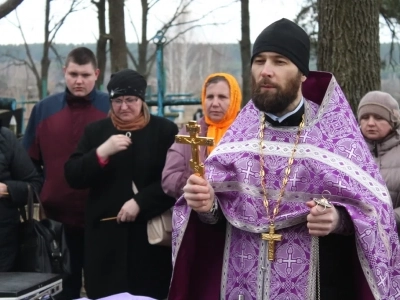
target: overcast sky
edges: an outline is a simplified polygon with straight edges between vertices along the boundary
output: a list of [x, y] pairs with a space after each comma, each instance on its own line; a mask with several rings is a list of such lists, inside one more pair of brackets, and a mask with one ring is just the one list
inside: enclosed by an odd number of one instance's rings
[[[188, 18], [196, 18], [208, 12], [213, 11], [202, 23], [224, 23], [223, 25], [202, 27], [187, 37], [199, 42], [217, 42], [226, 43], [231, 42], [236, 43], [240, 38], [240, 2], [231, 4], [234, 0], [196, 0], [190, 7], [191, 13]], [[97, 13], [95, 7], [87, 2], [87, 8], [70, 15], [56, 37], [56, 43], [94, 43], [98, 35]], [[251, 36], [253, 41], [260, 31], [269, 24], [283, 17], [293, 19], [303, 1], [289, 0], [251, 0], [250, 9], [251, 19]], [[18, 15], [25, 33], [26, 38], [29, 43], [43, 43], [44, 0], [25, 0], [18, 8]], [[148, 37], [153, 36], [162, 23], [168, 20], [175, 8], [178, 0], [160, 0], [150, 11], [148, 33]], [[17, 44], [22, 42], [19, 32], [14, 25], [16, 22], [15, 13], [11, 13], [6, 19], [0, 19], [0, 44]], [[129, 14], [140, 33], [141, 11], [140, 0], [127, 0], [126, 4], [127, 10], [125, 15]], [[54, 0], [52, 6], [52, 15], [59, 18], [68, 8], [69, 0]], [[130, 18], [126, 16], [126, 23], [127, 42], [137, 42]], [[215, 8], [226, 5], [228, 6], [219, 9]]]
[[[233, 0], [198, 0], [190, 6], [190, 15], [188, 19], [198, 18], [208, 12], [213, 11], [202, 23], [224, 23], [217, 26], [207, 26], [197, 29], [186, 36], [188, 41], [210, 43], [235, 43], [241, 38], [240, 25], [240, 3], [238, 2], [232, 4]], [[55, 39], [56, 43], [71, 43], [75, 44], [86, 43], [95, 43], [98, 35], [97, 13], [95, 7], [90, 4], [90, 0], [85, 0], [84, 8], [70, 15], [63, 26], [59, 31]], [[258, 34], [269, 24], [281, 18], [293, 19], [301, 7], [303, 0], [250, 0], [250, 21], [251, 41], [253, 42]], [[21, 25], [28, 43], [42, 43], [44, 26], [44, 0], [25, 0], [17, 9]], [[162, 25], [172, 15], [178, 0], [160, 0], [151, 10], [148, 19], [148, 37], [153, 36]], [[126, 38], [128, 42], [138, 42], [132, 24], [131, 19], [140, 33], [141, 9], [140, 0], [126, 0]], [[14, 11], [6, 17], [0, 20], [0, 44], [22, 44], [22, 38], [16, 26], [17, 22]], [[70, 0], [52, 0], [51, 14], [54, 20], [58, 20], [68, 8]], [[381, 41], [389, 41], [389, 36], [384, 30], [381, 34]], [[216, 8], [226, 5], [226, 7], [218, 9]], [[5, 0], [0, 0], [1, 5]]]

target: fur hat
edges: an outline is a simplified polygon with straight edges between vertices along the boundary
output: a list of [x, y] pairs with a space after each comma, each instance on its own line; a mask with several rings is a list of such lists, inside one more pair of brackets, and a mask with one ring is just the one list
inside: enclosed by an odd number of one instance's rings
[[378, 91], [371, 91], [364, 96], [359, 103], [357, 116], [359, 122], [364, 115], [369, 114], [373, 114], [378, 115], [387, 121], [393, 128], [397, 128], [400, 123], [400, 118], [399, 105], [397, 101], [389, 94], [384, 92]]

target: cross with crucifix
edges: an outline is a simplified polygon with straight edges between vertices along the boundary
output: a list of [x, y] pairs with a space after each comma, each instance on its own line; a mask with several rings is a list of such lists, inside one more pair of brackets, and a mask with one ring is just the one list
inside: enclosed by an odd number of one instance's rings
[[198, 176], [203, 177], [204, 173], [204, 165], [200, 161], [199, 146], [214, 146], [214, 138], [200, 137], [198, 135], [200, 132], [200, 125], [198, 125], [196, 121], [188, 121], [190, 122], [186, 125], [186, 129], [190, 136], [182, 135], [176, 135], [175, 142], [185, 144], [189, 144], [191, 147], [192, 157], [190, 160], [190, 166], [194, 172]]
[[268, 241], [268, 259], [269, 261], [273, 261], [275, 257], [275, 242], [281, 241], [282, 239], [282, 235], [280, 234], [275, 234], [275, 226], [272, 224], [270, 224], [268, 233], [262, 233], [261, 236], [262, 239]]

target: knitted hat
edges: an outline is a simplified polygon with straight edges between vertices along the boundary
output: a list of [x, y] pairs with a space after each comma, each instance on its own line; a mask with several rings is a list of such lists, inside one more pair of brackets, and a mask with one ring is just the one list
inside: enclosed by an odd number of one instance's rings
[[358, 114], [357, 112], [359, 123], [363, 115], [368, 114], [374, 114], [379, 116], [386, 120], [393, 128], [397, 128], [400, 123], [400, 118], [399, 105], [397, 101], [389, 94], [384, 92], [378, 91], [371, 91], [364, 96], [361, 100], [358, 107]]
[[264, 29], [255, 40], [251, 61], [252, 63], [255, 56], [262, 52], [276, 52], [286, 57], [294, 63], [302, 73], [303, 75], [307, 76], [309, 72], [310, 44], [310, 39], [306, 32], [299, 26], [288, 19], [282, 18], [282, 19], [273, 23]]
[[120, 96], [125, 96], [130, 95], [138, 97], [144, 101], [145, 99], [145, 95], [146, 91], [147, 83], [144, 77], [137, 72], [133, 70], [129, 69], [125, 69], [111, 75], [110, 80], [107, 86], [108, 94], [109, 92], [110, 99], [116, 98]]

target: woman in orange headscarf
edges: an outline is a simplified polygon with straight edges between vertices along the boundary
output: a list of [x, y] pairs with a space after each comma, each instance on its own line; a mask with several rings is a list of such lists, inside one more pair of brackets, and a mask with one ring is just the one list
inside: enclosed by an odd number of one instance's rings
[[[200, 148], [200, 158], [202, 162], [218, 143], [224, 134], [235, 119], [240, 109], [242, 97], [240, 88], [238, 83], [232, 75], [225, 73], [215, 73], [208, 76], [203, 84], [201, 101], [204, 115], [198, 122], [201, 128], [200, 136], [205, 136], [214, 138], [214, 146], [206, 148], [204, 146]], [[188, 178], [194, 172], [190, 169], [189, 162], [191, 155], [191, 146], [175, 143], [168, 151], [165, 165], [162, 176], [162, 186], [165, 193], [173, 197], [178, 198], [183, 194], [182, 190]], [[186, 128], [182, 128], [179, 134], [187, 134]]]

